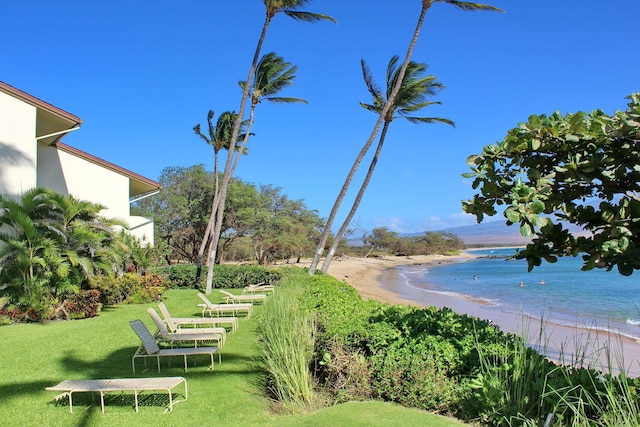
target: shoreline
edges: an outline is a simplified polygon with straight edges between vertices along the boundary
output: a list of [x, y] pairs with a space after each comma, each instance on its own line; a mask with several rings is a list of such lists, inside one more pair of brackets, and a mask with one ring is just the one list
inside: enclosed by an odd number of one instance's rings
[[583, 361], [602, 371], [607, 371], [607, 359], [612, 361], [612, 368], [618, 373], [621, 366], [629, 376], [640, 377], [640, 342], [625, 336], [581, 325], [571, 326], [538, 319], [520, 314], [499, 311], [482, 300], [472, 300], [451, 294], [446, 294], [415, 289], [408, 286], [395, 267], [413, 265], [430, 266], [448, 264], [474, 258], [473, 254], [463, 254], [451, 256], [437, 255], [402, 257], [366, 258], [346, 257], [342, 260], [333, 260], [327, 273], [352, 285], [365, 300], [372, 299], [393, 304], [410, 305], [422, 307], [433, 306], [440, 308], [447, 307], [459, 313], [490, 320], [505, 332], [527, 337], [531, 346], [555, 361], [575, 365], [574, 361]]

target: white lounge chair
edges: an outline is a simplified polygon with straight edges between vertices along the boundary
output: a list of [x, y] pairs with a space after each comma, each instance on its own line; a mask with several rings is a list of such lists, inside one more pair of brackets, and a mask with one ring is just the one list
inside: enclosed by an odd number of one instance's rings
[[[210, 316], [218, 316], [226, 314], [231, 314], [236, 317], [240, 313], [245, 313], [247, 318], [251, 316], [253, 309], [253, 303], [233, 303], [213, 304], [203, 293], [198, 293], [198, 295], [204, 303], [197, 305], [202, 308], [202, 317], [206, 314]], [[220, 319], [220, 317], [216, 317], [214, 318]]]
[[[75, 380], [65, 380], [55, 386], [47, 387], [46, 390], [53, 391], [63, 391], [61, 395], [56, 396], [56, 400], [68, 396], [70, 413], [73, 413], [73, 406], [72, 397], [73, 393], [84, 392], [96, 392], [100, 393], [100, 401], [102, 413], [104, 413], [104, 394], [111, 392], [117, 392], [134, 391], [135, 412], [138, 412], [138, 394], [144, 391], [157, 391], [166, 390], [168, 394], [169, 403], [167, 407], [167, 411], [171, 412], [174, 404], [188, 400], [188, 395], [187, 384], [185, 378], [181, 377], [163, 377], [158, 378], [135, 378], [113, 379]], [[172, 389], [182, 383], [184, 384], [184, 400], [173, 400]]]
[[162, 341], [168, 342], [172, 344], [177, 343], [193, 343], [196, 348], [199, 342], [208, 341], [215, 341], [220, 348], [222, 341], [222, 334], [218, 333], [199, 333], [195, 332], [189, 333], [170, 333], [160, 317], [153, 308], [148, 308], [147, 311], [155, 324], [158, 330], [156, 338]]
[[184, 360], [184, 365], [185, 373], [187, 370], [187, 356], [198, 355], [209, 355], [211, 360], [210, 370], [214, 370], [214, 354], [218, 352], [219, 362], [221, 362], [220, 352], [218, 347], [198, 347], [182, 348], [160, 349], [155, 339], [144, 323], [140, 319], [136, 319], [129, 322], [132, 328], [141, 340], [141, 344], [136, 351], [132, 358], [132, 366], [134, 374], [135, 372], [135, 360], [138, 358], [156, 358], [158, 371], [160, 373], [160, 357], [182, 356]]
[[[222, 336], [222, 344], [224, 344], [226, 340], [226, 328], [215, 326], [221, 323], [214, 319], [200, 318], [176, 318], [172, 317], [164, 303], [160, 302], [158, 306], [170, 333], [179, 334], [184, 333], [188, 334], [195, 333], [216, 333]], [[233, 331], [237, 326], [237, 318], [232, 318], [235, 322], [231, 321]]]
[[264, 294], [248, 294], [236, 295], [226, 291], [218, 290], [223, 294], [225, 299], [227, 303], [244, 303], [248, 302], [255, 303], [263, 303], [266, 299], [267, 296]]
[[267, 295], [273, 293], [275, 289], [273, 285], [267, 285], [265, 282], [257, 284], [250, 285], [246, 285], [243, 290], [243, 294], [265, 294]]

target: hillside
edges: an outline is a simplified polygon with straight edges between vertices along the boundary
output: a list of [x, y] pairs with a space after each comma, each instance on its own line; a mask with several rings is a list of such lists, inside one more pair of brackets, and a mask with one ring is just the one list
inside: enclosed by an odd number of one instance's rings
[[531, 240], [520, 236], [518, 225], [507, 226], [504, 221], [491, 221], [465, 226], [451, 228], [439, 231], [451, 232], [463, 240], [466, 245], [471, 246], [519, 246], [526, 245]]

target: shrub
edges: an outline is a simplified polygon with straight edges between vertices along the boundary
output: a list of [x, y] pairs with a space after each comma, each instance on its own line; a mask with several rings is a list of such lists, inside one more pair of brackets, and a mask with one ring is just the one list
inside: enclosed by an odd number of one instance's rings
[[101, 295], [99, 290], [94, 289], [92, 290], [82, 290], [77, 293], [70, 296], [64, 301], [63, 306], [72, 319], [78, 319], [95, 317], [98, 313], [100, 309], [100, 299]]
[[325, 343], [322, 355], [315, 372], [316, 377], [336, 403], [365, 400], [371, 399], [373, 395], [371, 372], [368, 359], [361, 351], [348, 348], [343, 341], [336, 337]]
[[94, 276], [90, 278], [89, 285], [90, 289], [94, 289], [100, 291], [100, 301], [103, 306], [113, 306], [125, 300], [128, 294], [128, 289], [125, 287], [123, 282], [116, 277], [104, 275]]
[[455, 399], [457, 383], [455, 378], [450, 377], [450, 368], [442, 355], [454, 352], [452, 345], [429, 336], [425, 336], [424, 339], [397, 340], [384, 351], [379, 352], [371, 357], [374, 389], [378, 398], [399, 403], [406, 406], [410, 406], [432, 411], [446, 411]]
[[[271, 269], [259, 266], [242, 266], [222, 264], [215, 266], [215, 273], [213, 277], [212, 288], [218, 289], [242, 288], [249, 284], [253, 284], [264, 283], [272, 285], [279, 281], [283, 275], [282, 269]], [[166, 286], [170, 288], [185, 288], [204, 289], [206, 285], [207, 269], [206, 265], [202, 267], [198, 273], [198, 267], [191, 265], [176, 265], [169, 268], [157, 269], [154, 272], [161, 277]]]

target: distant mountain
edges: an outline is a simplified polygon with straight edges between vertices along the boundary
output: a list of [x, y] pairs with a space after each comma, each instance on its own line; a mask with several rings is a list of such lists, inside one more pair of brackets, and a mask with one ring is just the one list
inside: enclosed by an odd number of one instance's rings
[[531, 241], [531, 239], [523, 238], [520, 234], [518, 225], [507, 226], [504, 221], [492, 221], [482, 223], [445, 229], [440, 231], [453, 233], [461, 239], [469, 246], [520, 246], [525, 245]]

